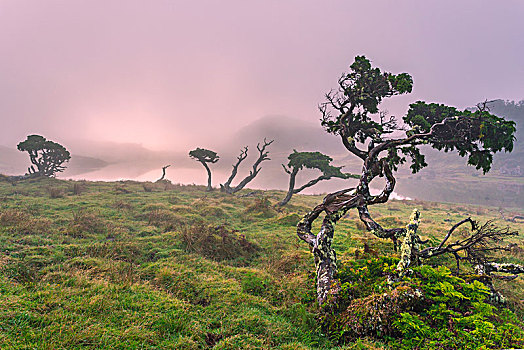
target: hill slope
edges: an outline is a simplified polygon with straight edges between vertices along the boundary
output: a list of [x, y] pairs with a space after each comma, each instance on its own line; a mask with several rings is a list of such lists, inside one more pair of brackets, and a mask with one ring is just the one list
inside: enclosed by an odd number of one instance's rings
[[[265, 192], [262, 196], [238, 197], [203, 191], [203, 187], [131, 182], [75, 182], [50, 179], [13, 185], [0, 180], [0, 196], [4, 199], [0, 211], [0, 340], [3, 347], [17, 349], [27, 348], [182, 349], [337, 349], [336, 338], [325, 337], [318, 327], [314, 282], [314, 265], [308, 248], [297, 239], [294, 226], [299, 218], [322, 199], [317, 196], [297, 196], [279, 213], [270, 206], [284, 195], [278, 191]], [[383, 225], [403, 225], [415, 203], [422, 211], [422, 237], [432, 239], [443, 236], [443, 227], [471, 215], [483, 221], [499, 217], [498, 209], [433, 203], [392, 201], [370, 209]], [[355, 262], [355, 254], [366, 244], [373, 253], [395, 256], [390, 243], [374, 238], [363, 230], [352, 211], [338, 226], [334, 243], [340, 261]], [[499, 285], [521, 311], [522, 280]], [[343, 349], [371, 348], [380, 349], [386, 346], [384, 339], [375, 341], [361, 339]], [[509, 223], [513, 229], [524, 229], [523, 223]], [[513, 261], [522, 261], [522, 254], [507, 258]], [[505, 215], [524, 215], [521, 211]], [[365, 261], [375, 261], [371, 254]]]

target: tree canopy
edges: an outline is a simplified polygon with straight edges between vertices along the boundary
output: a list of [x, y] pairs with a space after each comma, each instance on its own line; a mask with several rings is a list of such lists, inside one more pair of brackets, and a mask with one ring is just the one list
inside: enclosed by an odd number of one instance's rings
[[189, 156], [194, 159], [202, 163], [216, 163], [219, 159], [220, 158], [216, 152], [207, 149], [201, 148], [196, 148], [196, 149], [189, 152]]
[[17, 146], [18, 151], [28, 152], [32, 166], [28, 168], [28, 174], [36, 176], [46, 176], [51, 177], [56, 175], [56, 173], [64, 171], [67, 168], [62, 164], [69, 161], [71, 157], [69, 151], [67, 151], [65, 147], [55, 142], [48, 140], [42, 136], [38, 135], [29, 135], [25, 141], [20, 142]]
[[[324, 180], [328, 180], [335, 177], [345, 179], [352, 177], [359, 177], [354, 175], [341, 172], [341, 167], [336, 167], [330, 164], [333, 160], [332, 158], [319, 152], [298, 152], [295, 149], [288, 157], [289, 161], [287, 165], [282, 164], [284, 171], [290, 175], [290, 179], [288, 192], [286, 197], [278, 204], [282, 206], [288, 203], [293, 194], [297, 194], [305, 189], [314, 185], [320, 181]], [[304, 168], [321, 170], [322, 174], [318, 177], [310, 181], [299, 188], [295, 188], [296, 178], [297, 173]]]
[[[326, 101], [319, 106], [323, 116], [321, 122], [327, 132], [339, 135], [345, 147], [363, 160], [369, 156], [376, 157], [383, 151], [388, 151], [386, 159], [390, 167], [395, 169], [409, 158], [411, 170], [415, 173], [427, 165], [424, 156], [420, 153], [419, 146], [426, 144], [438, 150], [448, 151], [457, 150], [459, 155], [468, 158], [468, 163], [485, 172], [489, 171], [493, 160], [493, 154], [502, 151], [512, 151], [516, 124], [491, 114], [485, 106], [478, 106], [478, 110], [474, 112], [467, 110], [462, 111], [446, 105], [419, 101], [411, 104], [407, 114], [403, 118], [403, 125], [394, 117], [380, 111], [379, 106], [383, 99], [412, 92], [413, 78], [407, 73], [395, 74], [383, 72], [378, 68], [373, 68], [370, 61], [363, 56], [357, 56], [348, 73], [343, 74], [338, 82], [338, 88], [329, 92], [326, 96]], [[367, 150], [362, 146], [367, 143]], [[404, 137], [397, 136], [403, 133]]]

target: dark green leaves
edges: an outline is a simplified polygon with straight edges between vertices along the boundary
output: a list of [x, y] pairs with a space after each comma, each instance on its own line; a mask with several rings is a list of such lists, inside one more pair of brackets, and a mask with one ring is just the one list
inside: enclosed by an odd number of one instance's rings
[[297, 152], [295, 149], [288, 157], [289, 160], [288, 165], [289, 168], [295, 169], [298, 171], [304, 168], [315, 169], [322, 171], [323, 175], [327, 177], [334, 177], [347, 178], [348, 174], [342, 173], [341, 171], [341, 167], [335, 167], [330, 164], [332, 158], [319, 152]]
[[47, 140], [43, 137], [39, 135], [29, 135], [25, 141], [21, 142], [17, 145], [18, 150], [28, 152], [32, 164], [37, 167], [37, 171], [33, 167], [29, 168], [29, 173], [34, 173], [43, 176], [53, 176], [58, 172], [64, 171], [65, 167], [61, 165], [71, 158], [69, 151], [67, 151], [65, 147], [55, 142]]
[[514, 135], [516, 130], [515, 123], [493, 115], [486, 111], [480, 110], [473, 112], [467, 110], [460, 111], [453, 107], [446, 106], [442, 104], [428, 103], [419, 101], [410, 105], [410, 108], [403, 121], [412, 128], [412, 133], [432, 133], [420, 138], [426, 141], [430, 146], [439, 150], [449, 151], [456, 150], [461, 157], [468, 157], [468, 164], [472, 165], [481, 170], [485, 173], [490, 170], [494, 153], [504, 150], [508, 152], [513, 149]]
[[[327, 102], [319, 106], [324, 116], [321, 122], [328, 132], [337, 134], [344, 132], [347, 136], [357, 138], [360, 143], [367, 138], [379, 138], [384, 131], [380, 123], [372, 121], [370, 115], [380, 112], [378, 107], [384, 98], [411, 92], [413, 84], [412, 77], [406, 73], [395, 75], [387, 72], [383, 72], [378, 68], [372, 68], [370, 60], [363, 56], [357, 56], [351, 65], [348, 73], [344, 73], [339, 80], [339, 87], [337, 91], [332, 91], [326, 95]], [[366, 129], [374, 129], [373, 133], [365, 132]]]
[[219, 157], [216, 152], [209, 150], [201, 148], [196, 148], [196, 149], [189, 152], [190, 157], [203, 163], [216, 163], [219, 159]]

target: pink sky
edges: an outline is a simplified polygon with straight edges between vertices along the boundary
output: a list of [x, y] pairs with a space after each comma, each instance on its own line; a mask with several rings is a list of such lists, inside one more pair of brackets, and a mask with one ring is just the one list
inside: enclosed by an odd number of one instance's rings
[[415, 83], [414, 94], [393, 99], [386, 107], [395, 114], [404, 113], [408, 103], [420, 99], [443, 102], [463, 108], [485, 99], [524, 100], [524, 1], [427, 1], [272, 0], [146, 1], [86, 1], [0, 0], [0, 144], [14, 146], [28, 134], [37, 133], [58, 141], [78, 138], [122, 142], [136, 142], [155, 149], [187, 149], [198, 145], [204, 137], [208, 144], [265, 115], [284, 115], [312, 122], [319, 120], [317, 105], [356, 55], [365, 54], [379, 67], [396, 73], [405, 71], [413, 75]]

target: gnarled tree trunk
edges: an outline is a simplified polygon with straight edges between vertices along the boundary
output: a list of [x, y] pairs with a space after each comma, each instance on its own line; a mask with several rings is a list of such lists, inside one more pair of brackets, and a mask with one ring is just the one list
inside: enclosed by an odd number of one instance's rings
[[274, 140], [268, 141], [264, 139], [263, 145], [257, 144], [257, 149], [259, 152], [259, 156], [253, 165], [253, 169], [250, 171], [249, 175], [244, 178], [237, 186], [231, 188], [231, 183], [237, 174], [239, 165], [247, 156], [248, 149], [247, 145], [243, 150], [242, 149], [240, 154], [237, 158], [237, 163], [233, 165], [233, 169], [231, 174], [227, 181], [223, 184], [221, 184], [221, 191], [230, 194], [234, 194], [242, 189], [257, 176], [261, 169], [259, 167], [260, 163], [266, 160], [270, 160], [266, 148], [274, 142]]
[[162, 174], [161, 178], [160, 178], [155, 182], [159, 182], [165, 179], [166, 174], [166, 170], [169, 166], [170, 168], [170, 165], [165, 165], [167, 166], [162, 167]]
[[208, 182], [207, 186], [206, 191], [211, 192], [209, 191], [213, 191], [212, 185], [211, 172], [210, 168], [209, 167], [206, 162], [201, 162], [201, 163], [205, 168], [207, 172], [208, 176]]
[[296, 181], [296, 176], [298, 172], [298, 169], [294, 169], [291, 171], [287, 170], [284, 166], [285, 171], [290, 174], [290, 177], [288, 191], [284, 199], [278, 203], [279, 206], [283, 206], [287, 204], [290, 200], [292, 197], [294, 193], [294, 189]]
[[[386, 202], [394, 189], [395, 181], [386, 162], [377, 160], [373, 162], [365, 162], [359, 184], [356, 188], [347, 189], [327, 195], [321, 204], [304, 216], [297, 226], [297, 233], [298, 237], [308, 243], [314, 255], [317, 273], [317, 299], [320, 306], [326, 301], [329, 295], [336, 299], [338, 292], [338, 285], [335, 279], [336, 269], [336, 255], [331, 245], [333, 238], [335, 225], [339, 219], [345, 215], [350, 209], [357, 208], [361, 219], [369, 231], [380, 238], [393, 239], [395, 243], [397, 239], [405, 234], [406, 228], [385, 229], [371, 218], [367, 206]], [[379, 175], [384, 175], [386, 179], [386, 184], [383, 190], [379, 195], [373, 196], [369, 193], [369, 181]], [[325, 215], [321, 228], [317, 236], [311, 233], [312, 224], [323, 211]]]

